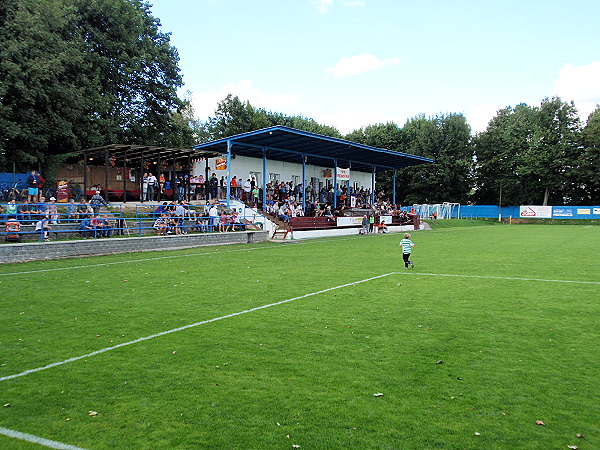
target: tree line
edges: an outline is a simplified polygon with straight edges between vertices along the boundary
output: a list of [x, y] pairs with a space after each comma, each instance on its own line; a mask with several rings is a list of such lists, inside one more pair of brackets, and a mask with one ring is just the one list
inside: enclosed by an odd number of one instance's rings
[[[177, 50], [170, 43], [169, 33], [160, 32], [160, 21], [151, 15], [149, 3], [141, 0], [3, 0], [0, 4], [0, 170], [40, 168], [48, 172], [70, 152], [112, 143], [189, 147], [195, 144], [275, 125], [284, 125], [324, 135], [347, 139], [367, 145], [433, 158], [437, 162], [398, 170], [396, 199], [404, 204], [449, 202], [514, 205], [523, 204], [600, 204], [600, 107], [583, 123], [574, 104], [548, 97], [535, 106], [521, 104], [500, 110], [482, 133], [473, 134], [463, 114], [418, 115], [400, 126], [392, 122], [370, 125], [343, 135], [334, 127], [321, 124], [310, 118], [268, 111], [229, 95], [219, 103], [213, 117], [205, 122], [196, 120], [190, 99], [178, 98], [177, 91], [183, 84]], [[389, 171], [376, 174], [378, 185], [390, 193], [392, 176]]]
[[[544, 99], [538, 107], [521, 104], [498, 111], [484, 131], [473, 135], [465, 117], [461, 114], [449, 114], [427, 117], [420, 115], [408, 120], [402, 127], [392, 122], [371, 125], [352, 131], [343, 137], [336, 128], [318, 124], [313, 120], [298, 116], [288, 116], [258, 108], [229, 94], [218, 106], [213, 117], [206, 122], [196, 126], [196, 134], [202, 142], [276, 125], [284, 125], [328, 136], [343, 138], [367, 145], [435, 159], [435, 163], [409, 167], [398, 171], [396, 184], [397, 200], [404, 204], [445, 202], [512, 205], [529, 204], [600, 204], [600, 108], [596, 109], [583, 124], [573, 103], [564, 102], [559, 98]], [[387, 192], [391, 192], [392, 172], [386, 171], [377, 174], [377, 183]]]

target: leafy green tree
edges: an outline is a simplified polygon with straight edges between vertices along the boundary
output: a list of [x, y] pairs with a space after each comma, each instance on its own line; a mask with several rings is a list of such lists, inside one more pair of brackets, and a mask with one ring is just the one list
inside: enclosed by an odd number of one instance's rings
[[581, 150], [577, 158], [568, 171], [568, 175], [571, 181], [570, 185], [569, 198], [574, 204], [587, 205], [600, 205], [600, 107], [597, 107], [589, 116], [586, 124], [582, 131], [581, 138]]
[[43, 163], [48, 156], [112, 142], [170, 145], [181, 141], [181, 124], [174, 119], [185, 106], [176, 94], [176, 89], [182, 85], [177, 52], [169, 43], [169, 35], [159, 32], [159, 21], [151, 16], [148, 3], [138, 0], [4, 0], [0, 6], [0, 124], [5, 138], [0, 143], [1, 163], [17, 162], [22, 168], [34, 162]]
[[215, 111], [215, 115], [206, 122], [201, 133], [201, 140], [205, 142], [211, 140], [223, 138], [243, 133], [278, 125], [286, 126], [328, 136], [340, 137], [339, 131], [333, 127], [318, 124], [314, 119], [305, 118], [301, 116], [288, 116], [280, 113], [270, 112], [264, 109], [253, 107], [249, 101], [242, 102], [239, 97], [228, 94], [218, 105]]
[[[566, 103], [557, 98], [543, 100], [541, 106], [536, 109], [537, 119], [531, 139], [524, 151], [520, 154], [518, 171], [524, 178], [529, 180], [530, 185], [535, 194], [532, 199], [536, 204], [541, 200], [542, 205], [547, 205], [550, 198], [553, 204], [563, 204], [569, 181], [567, 173], [570, 166], [577, 158], [579, 150], [578, 145], [581, 124], [578, 116], [578, 112], [573, 103]], [[543, 200], [540, 198], [543, 191]]]
[[470, 128], [464, 116], [460, 114], [452, 114], [427, 118], [420, 116], [408, 121], [402, 129], [404, 138], [403, 152], [435, 159], [435, 163], [416, 166], [403, 169], [399, 179], [400, 183], [399, 191], [403, 203], [410, 204], [417, 203], [466, 202], [471, 188], [471, 178], [473, 155]]
[[513, 108], [509, 107], [500, 110], [490, 122], [487, 129], [474, 138], [474, 147], [476, 163], [475, 168], [475, 182], [473, 199], [478, 203], [489, 204], [498, 204], [502, 198], [502, 205], [523, 204], [527, 194], [527, 183], [519, 172], [520, 157], [527, 149], [534, 136], [537, 119], [536, 109], [524, 104], [520, 104]]
[[476, 171], [475, 200], [482, 203], [498, 203], [501, 195], [503, 204], [562, 204], [568, 200], [568, 193], [573, 180], [571, 175], [574, 163], [578, 160], [580, 151], [580, 130], [581, 126], [574, 103], [566, 103], [557, 98], [543, 100], [539, 107], [533, 107], [523, 104], [501, 110], [489, 124], [487, 129], [475, 138]]

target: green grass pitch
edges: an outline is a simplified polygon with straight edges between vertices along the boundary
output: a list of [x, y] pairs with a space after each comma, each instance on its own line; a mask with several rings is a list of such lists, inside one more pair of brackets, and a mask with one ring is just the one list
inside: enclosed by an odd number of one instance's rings
[[[460, 226], [454, 221], [440, 222], [433, 231], [413, 232], [415, 268], [404, 272], [397, 234], [202, 248], [179, 251], [119, 255], [0, 266], [0, 428], [88, 449], [289, 448], [313, 449], [338, 448], [559, 449], [574, 445], [581, 449], [600, 448], [600, 372], [599, 368], [600, 228], [591, 226], [496, 225]], [[0, 434], [0, 449], [29, 449], [39, 445]], [[204, 321], [210, 322], [112, 349], [120, 344]], [[17, 374], [102, 350], [110, 350], [13, 378]], [[291, 301], [260, 309], [252, 309], [286, 300]]]

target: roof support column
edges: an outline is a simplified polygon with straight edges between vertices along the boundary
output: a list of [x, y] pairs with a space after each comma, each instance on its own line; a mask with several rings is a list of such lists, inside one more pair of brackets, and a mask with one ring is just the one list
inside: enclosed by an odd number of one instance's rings
[[83, 199], [87, 199], [87, 193], [88, 177], [87, 179], [88, 166], [87, 164], [88, 156], [86, 152], [84, 152], [84, 164], [83, 189]]
[[227, 177], [226, 182], [226, 206], [229, 210], [230, 206], [231, 190], [230, 182], [231, 184], [231, 150], [232, 144], [231, 140], [227, 140], [227, 158], [226, 162], [227, 166], [226, 173]]
[[338, 166], [337, 159], [334, 159], [334, 163], [333, 182], [333, 208], [336, 209], [337, 207], [337, 170]]
[[142, 148], [141, 152], [140, 167], [139, 179], [140, 197], [140, 201], [143, 203], [146, 197], [146, 193], [144, 190], [144, 175], [145, 169], [144, 151]]
[[185, 178], [186, 188], [185, 186], [186, 200], [188, 201], [192, 200], [191, 189], [192, 164], [191, 159], [191, 155], [188, 154], [187, 159], [187, 178]]
[[123, 173], [123, 203], [127, 203], [127, 190], [126, 192], [127, 186], [127, 150], [124, 150]]
[[157, 175], [156, 173], [158, 189], [158, 194], [157, 198], [159, 203], [161, 200], [162, 191], [164, 187], [165, 186], [161, 185], [160, 179], [161, 175], [161, 158], [160, 149], [157, 154]]
[[392, 185], [392, 201], [393, 205], [396, 205], [396, 179], [397, 171], [395, 168], [393, 172]]
[[266, 211], [267, 205], [267, 167], [266, 148], [262, 146], [263, 166], [263, 188], [262, 203], [262, 207], [263, 211]]
[[105, 165], [104, 176], [104, 186], [105, 200], [108, 201], [108, 195], [109, 197], [108, 190], [108, 177], [109, 179], [108, 172], [109, 156], [109, 152], [107, 148], [104, 152], [104, 161]]
[[[350, 186], [351, 184], [350, 179], [350, 175], [349, 175], [346, 186], [347, 189], [346, 194], [347, 202], [347, 206], [350, 207], [352, 206], [351, 199]], [[349, 173], [352, 173], [351, 167], [351, 163], [349, 160], [348, 165]]]
[[371, 197], [371, 204], [374, 205], [375, 203], [375, 166], [372, 166], [372, 178]]
[[305, 214], [306, 208], [306, 154], [302, 153], [302, 188], [301, 192], [302, 198], [302, 206], [303, 214]]

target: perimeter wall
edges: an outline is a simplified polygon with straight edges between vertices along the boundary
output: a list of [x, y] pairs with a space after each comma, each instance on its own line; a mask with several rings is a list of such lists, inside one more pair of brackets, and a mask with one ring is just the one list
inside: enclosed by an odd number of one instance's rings
[[46, 242], [40, 242], [5, 244], [0, 245], [0, 263], [14, 263], [38, 260], [47, 260], [80, 256], [101, 255], [134, 252], [180, 249], [214, 245], [264, 242], [270, 237], [267, 231], [240, 231], [228, 233], [208, 233], [204, 234], [138, 237], [81, 240]]

